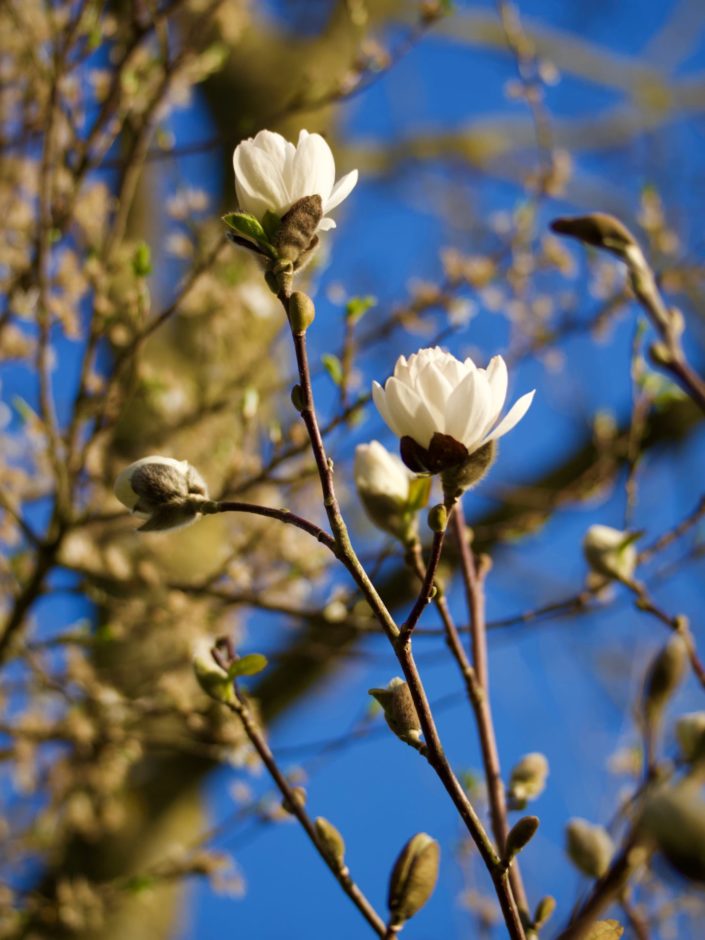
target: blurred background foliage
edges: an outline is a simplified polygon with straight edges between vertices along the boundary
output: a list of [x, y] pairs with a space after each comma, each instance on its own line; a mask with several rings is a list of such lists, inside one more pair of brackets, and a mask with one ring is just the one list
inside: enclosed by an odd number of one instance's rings
[[[530, 899], [555, 894], [559, 910], [545, 932], [555, 934], [586, 887], [564, 863], [563, 826], [575, 814], [607, 825], [641, 778], [641, 735], [632, 717], [647, 665], [668, 634], [620, 589], [603, 599], [585, 595], [580, 540], [590, 522], [645, 529], [648, 544], [689, 518], [688, 528], [653, 552], [644, 578], [669, 613], [689, 615], [696, 642], [702, 642], [702, 543], [698, 524], [705, 448], [701, 413], [645, 354], [651, 337], [616, 261], [559, 241], [546, 226], [556, 214], [598, 210], [616, 213], [641, 240], [667, 296], [686, 316], [686, 351], [696, 369], [703, 364], [705, 9], [699, 0], [487, 3], [392, 0], [122, 0], [6, 0], [0, 6], [1, 284], [0, 527], [3, 631], [0, 937], [107, 939], [219, 937], [225, 930], [257, 936], [362, 936], [363, 925], [321, 865], [293, 833], [233, 719], [208, 703], [193, 680], [189, 659], [194, 639], [228, 633], [241, 649], [267, 652], [271, 667], [250, 688], [285, 766], [348, 837], [358, 879], [380, 903], [394, 856], [407, 835], [425, 827], [445, 845], [440, 891], [408, 931], [411, 936], [503, 936], [482, 872], [433, 780], [368, 711], [366, 688], [387, 683], [396, 666], [349, 583], [303, 533], [246, 515], [209, 517], [183, 532], [138, 537], [110, 491], [122, 466], [151, 452], [188, 459], [217, 495], [296, 509], [323, 524], [314, 467], [289, 396], [294, 371], [280, 312], [254, 260], [225, 242], [219, 216], [233, 205], [231, 154], [238, 141], [265, 127], [294, 139], [301, 127], [326, 134], [341, 173], [357, 166], [362, 179], [305, 279], [319, 306], [311, 336], [316, 387], [347, 517], [390, 607], [401, 612], [415, 590], [399, 557], [362, 516], [349, 474], [353, 443], [388, 434], [366, 404], [369, 381], [388, 375], [397, 356], [437, 342], [483, 361], [501, 351], [510, 363], [514, 392], [537, 386], [536, 406], [503, 448], [496, 470], [466, 507], [478, 548], [496, 562], [488, 584], [493, 698], [504, 767], [531, 750], [547, 753], [552, 775], [536, 810], [543, 825], [524, 862]], [[697, 937], [704, 906], [691, 884], [656, 866], [645, 874], [620, 919], [634, 937]], [[452, 754], [481, 806], [480, 756], [430, 610], [416, 643]], [[701, 707], [702, 688], [690, 677], [675, 700], [662, 745], [665, 764], [677, 754], [671, 719]], [[449, 597], [458, 600], [452, 551], [443, 560]], [[358, 320], [352, 298], [375, 299]]]

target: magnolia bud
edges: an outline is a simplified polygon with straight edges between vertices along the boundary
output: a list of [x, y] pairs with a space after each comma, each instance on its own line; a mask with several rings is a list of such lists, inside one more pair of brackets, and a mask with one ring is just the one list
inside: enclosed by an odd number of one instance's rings
[[649, 724], [659, 720], [667, 703], [683, 679], [687, 670], [688, 655], [686, 645], [681, 636], [675, 634], [652, 661], [647, 672], [644, 686], [643, 699], [644, 714]]
[[344, 869], [345, 843], [342, 836], [335, 826], [323, 817], [317, 817], [314, 822], [315, 830], [328, 858], [340, 869]]
[[508, 834], [507, 839], [505, 855], [506, 862], [509, 863], [516, 855], [520, 851], [524, 848], [533, 837], [538, 829], [540, 822], [537, 816], [525, 816], [517, 821]]
[[206, 638], [197, 641], [193, 648], [192, 663], [194, 674], [202, 690], [210, 697], [217, 701], [226, 703], [234, 701], [234, 691], [232, 685], [232, 681], [227, 672], [214, 658], [212, 653], [213, 645], [211, 640]]
[[440, 474], [445, 498], [447, 502], [451, 503], [460, 498], [462, 494], [479, 483], [490, 469], [495, 459], [497, 451], [496, 441], [492, 440], [472, 453], [460, 463], [445, 470]]
[[393, 923], [399, 925], [414, 916], [430, 899], [437, 881], [440, 856], [440, 849], [438, 843], [425, 833], [419, 833], [410, 839], [402, 850], [395, 864], [390, 877], [388, 903]]
[[542, 753], [533, 752], [524, 756], [512, 769], [509, 782], [508, 795], [513, 809], [522, 809], [528, 802], [537, 798], [544, 790], [549, 770], [548, 761]]
[[533, 921], [533, 925], [536, 929], [540, 929], [551, 917], [556, 907], [556, 902], [555, 898], [549, 895], [542, 898], [538, 903], [535, 910]]
[[296, 808], [302, 809], [306, 805], [307, 797], [307, 793], [304, 787], [298, 786], [291, 789], [292, 798], [291, 800], [287, 797], [283, 798], [281, 805], [283, 810], [290, 815], [295, 815]]
[[128, 465], [117, 477], [114, 488], [115, 497], [137, 516], [147, 520], [139, 531], [157, 531], [182, 527], [194, 521], [208, 501], [208, 494], [206, 484], [196, 470], [186, 462], [160, 456], [149, 456]]
[[416, 513], [427, 502], [430, 489], [430, 480], [413, 477], [399, 458], [389, 452], [377, 440], [366, 444], [358, 445], [355, 452], [354, 477], [358, 494], [368, 516], [376, 526], [406, 544], [413, 540], [417, 532]]
[[638, 832], [641, 838], [655, 846], [675, 869], [686, 877], [699, 882], [705, 882], [705, 804], [694, 788], [685, 785], [661, 789], [654, 793], [646, 802], [638, 824]]
[[307, 294], [299, 291], [294, 291], [288, 301], [288, 315], [291, 326], [294, 333], [304, 333], [313, 322], [315, 318], [315, 307], [313, 302]]
[[440, 504], [431, 508], [428, 513], [428, 525], [431, 530], [438, 533], [446, 530], [448, 519], [448, 511], [445, 505]]
[[700, 711], [683, 715], [676, 721], [675, 732], [683, 759], [690, 763], [705, 760], [705, 712]]
[[566, 830], [566, 846], [568, 855], [576, 867], [584, 874], [593, 878], [599, 878], [607, 871], [614, 853], [614, 845], [608, 832], [601, 825], [594, 825], [583, 819], [576, 818], [569, 821]]
[[386, 688], [369, 689], [369, 693], [382, 707], [387, 724], [396, 736], [406, 743], [416, 747], [420, 744], [421, 736], [421, 726], [415, 706], [407, 683], [399, 677], [394, 677]]
[[322, 217], [322, 201], [320, 195], [310, 195], [299, 199], [286, 213], [281, 219], [281, 223], [272, 240], [274, 246], [280, 258], [293, 263], [294, 270], [299, 270], [309, 258], [311, 253], [318, 243], [318, 236], [315, 234]]
[[639, 538], [641, 533], [633, 533], [622, 531], [603, 525], [593, 525], [588, 529], [583, 541], [583, 549], [586, 560], [592, 572], [602, 578], [610, 580], [614, 579], [627, 583], [632, 583], [638, 559], [637, 551], [634, 542]]
[[630, 250], [638, 249], [638, 244], [633, 236], [623, 223], [613, 216], [603, 213], [596, 212], [583, 216], [558, 218], [551, 222], [550, 227], [555, 233], [575, 238], [587, 244], [610, 251], [620, 257], [624, 257]]

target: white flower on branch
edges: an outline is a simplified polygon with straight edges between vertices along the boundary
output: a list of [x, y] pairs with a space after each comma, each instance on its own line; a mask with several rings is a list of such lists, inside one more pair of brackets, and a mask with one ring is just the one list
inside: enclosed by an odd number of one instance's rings
[[506, 399], [508, 380], [507, 368], [501, 356], [494, 356], [486, 369], [478, 368], [470, 358], [461, 361], [438, 347], [422, 349], [407, 359], [403, 355], [398, 359], [392, 376], [383, 386], [373, 382], [373, 399], [381, 415], [390, 428], [400, 439], [401, 457], [413, 472], [441, 473], [456, 468], [468, 469], [468, 480], [457, 480], [461, 490], [474, 483], [483, 475], [492, 459], [493, 443], [514, 427], [526, 413], [533, 399], [534, 391], [520, 397], [503, 419], [499, 420]]
[[391, 453], [378, 441], [373, 441], [368, 444], [361, 444], [356, 448], [354, 466], [354, 478], [359, 497], [370, 519], [378, 528], [398, 538], [403, 542], [408, 542], [417, 534], [416, 513], [427, 503], [430, 489], [427, 480], [422, 480], [414, 476], [397, 456]]
[[198, 472], [185, 461], [179, 461], [172, 458], [160, 456], [148, 456], [129, 465], [118, 475], [114, 487], [114, 493], [118, 500], [135, 515], [146, 520], [140, 531], [158, 531], [183, 527], [194, 521], [208, 501], [208, 493], [206, 485]]
[[296, 146], [277, 133], [262, 129], [255, 137], [241, 142], [235, 149], [233, 159], [236, 192], [239, 209], [252, 215], [263, 223], [268, 212], [281, 219], [301, 198], [318, 195], [322, 204], [322, 216], [317, 227], [323, 231], [335, 228], [335, 222], [326, 216], [349, 195], [358, 180], [358, 171], [354, 170], [335, 182], [335, 164], [332, 152], [327, 142], [318, 134], [301, 130]]

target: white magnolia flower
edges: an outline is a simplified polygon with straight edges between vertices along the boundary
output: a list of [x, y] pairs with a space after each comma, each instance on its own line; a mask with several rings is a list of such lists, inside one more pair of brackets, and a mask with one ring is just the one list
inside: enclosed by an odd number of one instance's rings
[[[422, 349], [407, 359], [403, 356], [398, 359], [392, 376], [383, 387], [378, 382], [373, 382], [373, 399], [382, 417], [393, 432], [401, 439], [408, 438], [424, 451], [431, 449], [431, 461], [424, 466], [433, 472], [440, 468], [432, 453], [444, 444], [444, 457], [459, 462], [490, 442], [502, 437], [518, 423], [528, 410], [534, 395], [533, 391], [522, 396], [500, 422], [499, 418], [506, 399], [508, 378], [506, 366], [501, 356], [494, 356], [486, 369], [476, 367], [471, 358], [461, 361], [438, 347]], [[453, 452], [449, 455], [447, 451], [449, 443]]]
[[200, 511], [198, 507], [208, 499], [207, 487], [200, 475], [187, 461], [180, 461], [167, 457], [155, 455], [146, 457], [132, 463], [119, 474], [114, 485], [114, 493], [118, 500], [135, 515], [146, 520], [141, 530], [153, 531], [177, 528], [193, 522]]
[[596, 523], [588, 529], [583, 541], [583, 551], [592, 573], [602, 578], [626, 581], [632, 580], [638, 562], [638, 553], [634, 542], [638, 535]]
[[380, 529], [391, 534], [406, 543], [416, 535], [416, 512], [427, 503], [430, 487], [427, 482], [417, 479], [397, 456], [392, 454], [378, 441], [373, 441], [368, 444], [361, 444], [356, 447], [354, 466], [354, 478], [359, 497], [370, 519]]
[[354, 170], [335, 182], [335, 165], [332, 152], [327, 142], [318, 134], [302, 130], [296, 146], [277, 133], [262, 129], [255, 137], [241, 142], [234, 151], [233, 159], [236, 192], [239, 209], [254, 216], [261, 221], [268, 211], [281, 218], [298, 201], [307, 196], [320, 195], [322, 202], [323, 216], [317, 228], [324, 231], [335, 227], [335, 222], [326, 216], [350, 194], [358, 179], [358, 171]]
[[355, 452], [354, 469], [355, 484], [359, 492], [386, 497], [403, 504], [407, 502], [409, 494], [409, 485], [414, 476], [406, 467], [399, 457], [391, 453], [379, 442], [375, 440], [367, 444], [358, 445]]

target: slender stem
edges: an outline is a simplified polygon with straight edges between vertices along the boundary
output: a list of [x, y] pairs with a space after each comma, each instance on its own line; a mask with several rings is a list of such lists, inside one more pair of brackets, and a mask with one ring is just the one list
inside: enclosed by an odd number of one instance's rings
[[[425, 569], [421, 561], [422, 577], [422, 585], [414, 605], [402, 627], [400, 639], [410, 636], [417, 624], [424, 610], [432, 598], [434, 587], [434, 580], [441, 557], [445, 534], [445, 529], [434, 533], [434, 537], [431, 550], [431, 554], [428, 566]], [[419, 552], [418, 544], [416, 543]]]
[[308, 533], [325, 546], [338, 558], [339, 554], [335, 540], [326, 532], [318, 526], [306, 519], [286, 509], [279, 509], [238, 501], [221, 501], [206, 504], [203, 510], [205, 514], [211, 514], [229, 512], [239, 512], [253, 514], [275, 519], [283, 523], [292, 525]]
[[344, 891], [356, 906], [378, 936], [386, 937], [386, 925], [351, 877], [347, 867], [339, 864], [329, 855], [319, 837], [315, 827], [293, 790], [279, 768], [273, 754], [258, 727], [247, 704], [235, 687], [235, 700], [226, 706], [238, 715], [247, 736], [285, 800], [289, 809], [296, 817], [312, 843]]
[[[492, 879], [511, 940], [526, 940], [521, 918], [500, 859], [479, 818], [445, 756], [433, 719], [429, 703], [411, 651], [411, 634], [407, 631], [403, 639], [395, 622], [354, 551], [335, 493], [332, 462], [327, 455], [316, 415], [308, 361], [305, 333], [291, 329], [299, 376], [299, 410], [307, 430], [320, 478], [324, 504], [341, 559], [355, 580], [394, 648], [408, 684], [419, 717], [427, 748], [425, 755], [451, 798], [479, 850]], [[288, 317], [290, 289], [286, 284], [280, 291], [279, 297]]]
[[636, 608], [652, 615], [675, 633], [681, 636], [685, 644], [692, 670], [701, 685], [705, 690], [705, 666], [699, 656], [697, 650], [693, 636], [688, 627], [688, 619], [680, 615], [672, 616], [658, 606], [647, 593], [644, 585], [634, 581], [629, 586], [636, 596]]
[[[461, 502], [459, 502], [451, 519], [457, 544], [469, 610], [474, 672], [476, 687], [471, 695], [471, 701], [475, 715], [483, 758], [493, 832], [501, 853], [504, 854], [509, 828], [505, 792], [490, 702], [484, 591], [484, 581], [488, 568], [477, 565], [470, 545]], [[520, 909], [528, 915], [528, 903], [518, 863], [516, 859], [511, 866], [509, 876], [513, 892]]]

